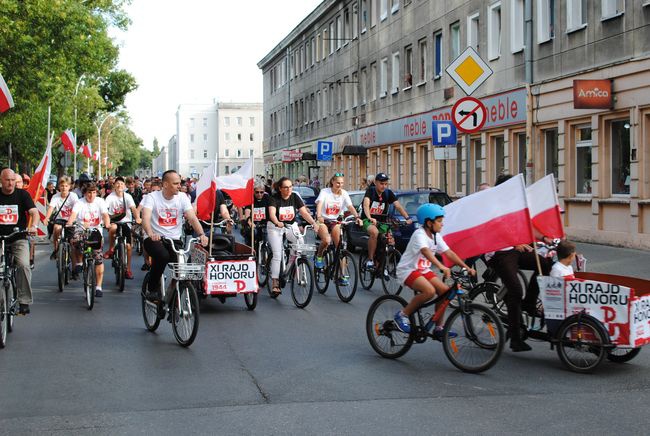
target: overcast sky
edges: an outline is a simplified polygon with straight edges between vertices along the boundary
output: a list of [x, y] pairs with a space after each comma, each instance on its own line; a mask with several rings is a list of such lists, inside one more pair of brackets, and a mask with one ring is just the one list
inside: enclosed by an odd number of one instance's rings
[[235, 2], [223, 0], [134, 0], [127, 10], [133, 23], [126, 32], [112, 32], [120, 48], [120, 66], [134, 75], [139, 85], [138, 89], [127, 97], [126, 103], [135, 133], [142, 138], [146, 147], [151, 149], [154, 136], [158, 138], [160, 146], [165, 146], [175, 131], [175, 113], [180, 103], [211, 103], [214, 98], [227, 102], [262, 102], [262, 75], [256, 64], [315, 8], [323, 0], [240, 0]]

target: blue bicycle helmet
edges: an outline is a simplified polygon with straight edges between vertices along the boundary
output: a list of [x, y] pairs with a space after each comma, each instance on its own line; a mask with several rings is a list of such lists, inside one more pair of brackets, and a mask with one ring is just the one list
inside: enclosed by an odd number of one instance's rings
[[418, 221], [421, 225], [424, 225], [427, 219], [434, 220], [439, 217], [444, 217], [445, 213], [444, 209], [440, 205], [432, 203], [427, 203], [422, 205], [417, 209], [416, 213]]

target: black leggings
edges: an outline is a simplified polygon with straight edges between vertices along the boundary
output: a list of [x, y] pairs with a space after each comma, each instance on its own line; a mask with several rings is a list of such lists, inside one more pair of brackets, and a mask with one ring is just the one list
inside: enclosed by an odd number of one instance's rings
[[[152, 262], [151, 269], [149, 275], [149, 291], [152, 292], [159, 290], [159, 286], [160, 280], [168, 263], [177, 261], [177, 257], [168, 242], [163, 242], [162, 240], [156, 241], [151, 240], [151, 238], [145, 239], [143, 244], [144, 248], [151, 258]], [[174, 244], [177, 248], [182, 246], [182, 241], [175, 239]]]

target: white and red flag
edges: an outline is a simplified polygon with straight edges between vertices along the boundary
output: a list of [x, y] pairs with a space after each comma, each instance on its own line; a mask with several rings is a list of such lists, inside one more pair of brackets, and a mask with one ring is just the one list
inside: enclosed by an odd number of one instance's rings
[[454, 252], [464, 259], [516, 245], [530, 243], [534, 240], [527, 200], [526, 191], [523, 176], [520, 174], [495, 187], [469, 195], [445, 206], [445, 213], [444, 226], [441, 232], [446, 242]]
[[52, 156], [51, 149], [53, 133], [48, 142], [44, 155], [31, 179], [27, 191], [35, 202], [41, 196], [47, 184], [51, 172]]
[[253, 170], [254, 158], [251, 156], [247, 162], [235, 173], [217, 177], [216, 182], [217, 188], [228, 194], [231, 198], [235, 206], [242, 207], [253, 204], [253, 187], [254, 183]]
[[14, 106], [14, 102], [12, 96], [4, 79], [0, 73], [0, 113], [5, 112]]
[[88, 143], [84, 143], [81, 148], [81, 152], [86, 158], [90, 159], [92, 156], [91, 145]]
[[560, 207], [557, 195], [554, 176], [550, 174], [526, 188], [527, 197], [533, 226], [538, 232], [545, 236], [552, 238], [565, 238], [564, 229], [562, 221]]
[[95, 151], [92, 155], [93, 160], [98, 161], [99, 161], [99, 152], [97, 151]]
[[198, 218], [204, 220], [209, 220], [215, 207], [216, 199], [216, 167], [213, 161], [209, 166], [204, 169], [201, 176], [196, 185], [196, 195], [195, 204]]
[[64, 151], [75, 153], [75, 145], [76, 143], [75, 138], [72, 131], [68, 129], [61, 134], [61, 140], [64, 147]]

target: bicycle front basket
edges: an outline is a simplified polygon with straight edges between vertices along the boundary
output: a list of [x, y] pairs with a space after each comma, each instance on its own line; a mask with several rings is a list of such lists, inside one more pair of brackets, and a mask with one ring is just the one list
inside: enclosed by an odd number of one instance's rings
[[179, 280], [202, 280], [205, 272], [205, 265], [201, 264], [193, 263], [169, 263], [168, 266], [171, 271], [171, 275], [172, 279]]
[[297, 243], [293, 243], [295, 244], [291, 244], [291, 250], [293, 253], [309, 255], [314, 253], [317, 251], [317, 247], [315, 245], [311, 244]]

